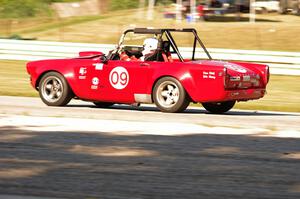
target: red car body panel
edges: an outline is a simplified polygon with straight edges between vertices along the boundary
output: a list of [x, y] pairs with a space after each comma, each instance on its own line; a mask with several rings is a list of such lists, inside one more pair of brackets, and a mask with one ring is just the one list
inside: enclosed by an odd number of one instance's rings
[[[39, 81], [44, 73], [51, 71], [57, 71], [64, 76], [77, 97], [84, 100], [95, 101], [101, 101], [121, 103], [147, 102], [136, 99], [135, 95], [147, 95], [151, 96], [153, 87], [158, 79], [166, 76], [170, 76], [178, 79], [194, 102], [217, 102], [234, 100], [243, 101], [254, 99], [258, 99], [264, 96], [268, 79], [268, 66], [264, 65], [242, 62], [228, 62], [209, 60], [177, 62], [161, 62], [149, 61], [145, 62], [137, 61], [130, 61], [110, 60], [106, 63], [101, 63], [99, 57], [92, 56], [88, 57], [82, 57], [70, 59], [45, 60], [41, 61], [35, 61], [27, 63], [27, 70], [31, 77], [31, 82], [32, 86], [38, 89]], [[228, 83], [231, 87], [225, 88], [229, 77], [235, 77], [236, 84]], [[114, 83], [122, 87], [121, 89], [113, 86]], [[81, 55], [91, 55], [89, 51], [86, 53], [81, 53]], [[124, 68], [127, 72], [121, 72]], [[254, 78], [256, 82], [253, 83]]]
[[[31, 83], [34, 88], [39, 89], [39, 83], [44, 74], [51, 71], [57, 72], [63, 75], [70, 86], [73, 92], [78, 98], [95, 102], [132, 103], [153, 103], [153, 89], [157, 81], [164, 77], [171, 77], [176, 78], [188, 94], [190, 99], [186, 96], [186, 101], [201, 102], [213, 102], [244, 101], [262, 98], [265, 94], [267, 85], [269, 78], [269, 67], [265, 65], [243, 62], [230, 62], [213, 60], [197, 33], [196, 29], [164, 29], [136, 28], [126, 30], [121, 37], [118, 45], [106, 56], [101, 52], [90, 51], [80, 52], [77, 58], [35, 61], [27, 63], [27, 70], [31, 77]], [[145, 46], [126, 46], [123, 44], [126, 33], [152, 35], [152, 39], [157, 40], [157, 45], [154, 50], [153, 59], [147, 58], [147, 60], [157, 60], [155, 61], [140, 61], [138, 58], [146, 59], [143, 53]], [[190, 56], [192, 59], [185, 59], [181, 54], [176, 42], [172, 36], [171, 32], [184, 33], [190, 34], [194, 37], [193, 50]], [[198, 60], [195, 55], [199, 52], [197, 46], [201, 46], [208, 59], [204, 60]], [[172, 53], [176, 55], [178, 59], [174, 60], [168, 58]], [[175, 112], [181, 109], [175, 107], [173, 111]], [[124, 62], [121, 56], [126, 57]], [[159, 56], [166, 57], [160, 60]], [[172, 111], [165, 108], [164, 111]]]

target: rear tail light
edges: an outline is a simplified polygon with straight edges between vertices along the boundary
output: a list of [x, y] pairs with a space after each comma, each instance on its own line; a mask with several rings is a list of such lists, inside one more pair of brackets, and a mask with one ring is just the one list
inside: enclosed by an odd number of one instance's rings
[[232, 76], [229, 74], [228, 73], [227, 68], [224, 68], [224, 85], [225, 89], [235, 89], [239, 87], [240, 85], [241, 87], [241, 76]]
[[256, 88], [261, 86], [260, 81], [260, 76], [258, 75], [251, 75], [247, 74], [243, 75], [238, 75], [232, 76], [227, 73], [226, 74], [227, 70], [225, 73], [224, 79], [224, 83], [225, 89], [241, 89]]
[[270, 78], [270, 73], [269, 66], [266, 66], [265, 71], [266, 69], [265, 73], [266, 77], [266, 83], [268, 83]]
[[229, 80], [230, 78], [230, 81], [234, 82], [237, 81], [241, 81], [241, 77], [239, 76], [230, 76]]
[[224, 87], [227, 88], [228, 82], [228, 77], [229, 75], [227, 73], [227, 68], [222, 69], [224, 70]]

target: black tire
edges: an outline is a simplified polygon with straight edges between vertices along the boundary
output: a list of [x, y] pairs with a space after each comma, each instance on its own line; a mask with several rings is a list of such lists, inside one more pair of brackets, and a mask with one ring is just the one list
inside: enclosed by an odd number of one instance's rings
[[114, 106], [114, 103], [108, 102], [93, 102], [96, 107], [101, 108], [107, 108], [112, 106], [113, 104]]
[[152, 93], [154, 102], [159, 109], [163, 112], [168, 112], [172, 113], [177, 112], [182, 112], [187, 108], [190, 103], [190, 99], [187, 93], [181, 84], [177, 79], [170, 77], [164, 77], [160, 79], [159, 79], [155, 85]]
[[54, 72], [47, 72], [41, 79], [39, 83], [39, 93], [40, 97], [45, 104], [49, 106], [63, 106], [67, 105], [74, 96], [74, 95], [69, 85], [66, 80], [60, 73]]
[[202, 103], [203, 107], [208, 111], [212, 113], [221, 114], [219, 113], [224, 113], [228, 111], [233, 108], [233, 105], [234, 107], [236, 101], [227, 101], [223, 102], [207, 103]]

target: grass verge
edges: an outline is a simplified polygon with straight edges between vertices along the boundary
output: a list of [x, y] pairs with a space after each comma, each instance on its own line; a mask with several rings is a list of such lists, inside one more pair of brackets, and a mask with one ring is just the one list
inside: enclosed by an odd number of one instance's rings
[[[136, 10], [131, 10], [112, 12], [99, 16], [86, 16], [63, 19], [51, 18], [44, 18], [22, 19], [14, 20], [10, 31], [6, 30], [5, 21], [0, 19], [0, 35], [5, 36], [8, 32], [19, 35], [26, 38], [37, 38], [38, 40], [59, 41], [115, 44], [124, 30], [131, 27], [183, 28], [192, 27], [197, 29], [200, 35], [207, 47], [213, 48], [247, 49], [262, 50], [295, 51], [300, 51], [300, 42], [295, 42], [300, 40], [300, 17], [289, 15], [281, 15], [275, 14], [257, 15], [257, 23], [248, 23], [248, 15], [243, 15], [242, 21], [237, 21], [235, 15], [226, 15], [213, 18], [208, 21], [200, 21], [196, 23], [187, 23], [185, 20], [180, 23], [173, 19], [165, 19], [161, 11], [157, 11], [153, 20], [145, 20], [146, 10]], [[178, 42], [182, 45], [189, 44], [192, 40], [189, 38], [183, 38]]]
[[38, 96], [38, 93], [31, 87], [29, 77], [26, 70], [26, 62], [24, 61], [12, 61], [0, 60], [0, 95], [19, 96], [34, 96], [34, 97]]
[[236, 104], [235, 108], [246, 109], [264, 110], [277, 111], [300, 112], [300, 89], [299, 76], [287, 76], [275, 75], [271, 75], [270, 81], [267, 88], [267, 95], [263, 98], [259, 100], [250, 101], [246, 102], [241, 102]]
[[[242, 109], [265, 110], [279, 111], [300, 112], [300, 91], [299, 76], [286, 76], [272, 75], [269, 82], [268, 87], [268, 94], [263, 98], [259, 100], [244, 102], [237, 103], [236, 108]], [[26, 63], [25, 61], [12, 61], [0, 60], [0, 95], [21, 96], [32, 96], [37, 97], [38, 93], [31, 86], [29, 82], [29, 76], [26, 71], [25, 67]]]

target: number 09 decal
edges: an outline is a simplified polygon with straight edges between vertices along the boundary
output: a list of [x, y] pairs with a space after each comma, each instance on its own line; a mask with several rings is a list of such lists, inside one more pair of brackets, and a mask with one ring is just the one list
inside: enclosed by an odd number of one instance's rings
[[128, 71], [123, 67], [120, 66], [116, 67], [111, 71], [109, 76], [110, 84], [116, 89], [124, 89], [128, 84], [129, 80], [129, 76]]

